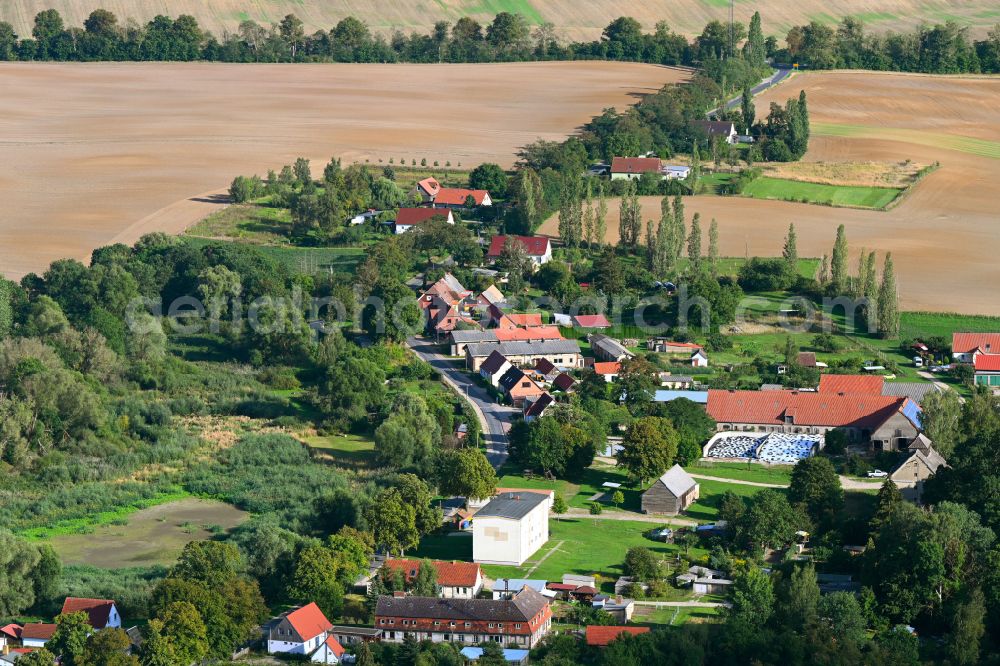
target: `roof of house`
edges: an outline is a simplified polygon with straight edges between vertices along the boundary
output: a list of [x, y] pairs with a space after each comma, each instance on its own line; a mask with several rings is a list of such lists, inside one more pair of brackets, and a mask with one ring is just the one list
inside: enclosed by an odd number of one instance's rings
[[534, 369], [545, 375], [549, 374], [557, 370], [556, 366], [547, 359], [543, 358], [540, 358], [535, 361]]
[[576, 326], [584, 328], [609, 328], [611, 325], [607, 318], [602, 314], [594, 314], [592, 315], [577, 315], [573, 317]]
[[621, 362], [595, 362], [593, 365], [594, 372], [601, 375], [616, 375], [620, 373], [621, 369]]
[[63, 615], [75, 612], [86, 612], [88, 615], [88, 621], [91, 626], [98, 629], [106, 627], [109, 621], [111, 611], [116, 603], [112, 600], [85, 598], [66, 597], [61, 612]]
[[519, 341], [544, 340], [560, 340], [564, 338], [558, 328], [554, 326], [533, 326], [528, 328], [503, 328], [493, 329], [494, 335], [498, 341], [502, 342]]
[[624, 634], [633, 635], [633, 636], [650, 632], [650, 627], [630, 626], [610, 626], [588, 625], [586, 628], [586, 643], [590, 646], [607, 646], [610, 642]]
[[847, 375], [825, 374], [820, 377], [818, 389], [820, 393], [846, 394], [878, 396], [883, 394], [884, 377], [877, 375]]
[[728, 135], [735, 130], [734, 122], [727, 121], [693, 120], [691, 124], [702, 129], [709, 135], [722, 134]]
[[520, 382], [526, 376], [523, 371], [515, 366], [511, 366], [497, 381], [498, 387], [502, 389], [504, 392], [508, 392]]
[[[546, 254], [550, 246], [550, 239], [546, 237], [527, 236], [515, 235], [511, 237], [521, 242], [529, 256], [542, 256]], [[502, 252], [505, 242], [508, 236], [504, 235], [492, 236], [490, 247], [486, 256], [492, 258], [499, 257]]]
[[440, 209], [426, 208], [399, 208], [395, 221], [396, 225], [406, 226], [418, 224], [429, 220], [436, 217], [446, 219], [450, 216], [450, 211]]
[[654, 157], [650, 158], [626, 157], [613, 157], [611, 168], [611, 173], [658, 173], [661, 169], [661, 159]]
[[882, 391], [882, 395], [887, 396], [906, 397], [918, 404], [922, 403], [927, 394], [932, 393], [940, 392], [938, 386], [929, 382], [886, 382], [883, 386]]
[[905, 466], [912, 460], [916, 460], [925, 466], [930, 472], [934, 473], [941, 467], [947, 464], [946, 459], [932, 447], [927, 447], [926, 449], [920, 448], [911, 449], [911, 453], [897, 465], [893, 470], [893, 475], [897, 471]]
[[476, 330], [455, 330], [450, 333], [453, 343], [470, 343], [497, 342], [497, 338], [494, 331], [488, 330], [474, 329]]
[[494, 374], [510, 362], [498, 351], [494, 350], [480, 366], [481, 371], [491, 375]]
[[430, 195], [433, 196], [437, 194], [441, 188], [440, 184], [434, 177], [429, 177], [422, 180], [417, 183], [418, 187], [422, 189]]
[[426, 619], [456, 619], [472, 621], [497, 621], [528, 622], [548, 606], [548, 600], [530, 587], [517, 593], [509, 600], [475, 599], [445, 599], [430, 597], [404, 596], [405, 597], [380, 596], [377, 602], [375, 614], [381, 616]]
[[476, 205], [482, 205], [489, 192], [485, 190], [478, 190], [459, 188], [440, 188], [434, 199], [434, 204], [453, 205], [463, 205], [468, 197], [472, 197]]
[[339, 659], [345, 652], [345, 648], [340, 643], [334, 635], [329, 635], [324, 643], [331, 653], [333, 653]]
[[[481, 576], [481, 568], [479, 564], [466, 562], [432, 560], [431, 563], [437, 571], [437, 583], [442, 586], [451, 587], [474, 587]], [[408, 559], [390, 559], [385, 562], [385, 566], [394, 571], [401, 571], [406, 579], [409, 580], [415, 577], [422, 560]]]
[[489, 342], [470, 344], [466, 349], [468, 354], [472, 357], [486, 357], [495, 350], [508, 357], [513, 356], [547, 355], [556, 354], [580, 354], [579, 344], [574, 340], [556, 339], [555, 340], [523, 341], [517, 341], [493, 343]]
[[497, 592], [517, 592], [527, 587], [541, 593], [547, 586], [547, 581], [543, 579], [523, 579], [497, 578], [492, 587], [492, 591]]
[[540, 417], [544, 412], [555, 400], [549, 393], [544, 393], [537, 398], [537, 399], [530, 403], [529, 407], [525, 411], [523, 416]]
[[978, 349], [987, 353], [1000, 351], [1000, 333], [974, 333], [960, 332], [958, 333], [953, 333], [952, 344], [952, 351], [955, 353], [969, 353]]
[[744, 391], [710, 390], [708, 394], [707, 413], [719, 423], [749, 423], [767, 425], [781, 425], [786, 423], [785, 416], [791, 416], [794, 424], [833, 427], [849, 426], [873, 429], [879, 426], [895, 413], [904, 413], [917, 427], [919, 410], [913, 402], [907, 399], [892, 396], [783, 391]]
[[14, 623], [10, 623], [0, 628], [0, 633], [15, 639], [19, 639], [21, 635], [22, 626]]
[[702, 349], [702, 345], [695, 343], [688, 342], [668, 341], [664, 341], [662, 344], [665, 346], [670, 347], [695, 350]]
[[47, 640], [51, 638], [57, 629], [57, 624], [39, 623], [28, 623], [22, 626], [21, 637], [22, 640], [26, 639]]
[[797, 359], [798, 364], [804, 367], [816, 367], [817, 358], [815, 352], [798, 352]]
[[543, 325], [541, 313], [511, 313], [506, 315], [507, 318], [516, 325], [519, 326], [529, 327], [534, 326], [539, 327]]
[[675, 465], [662, 475], [657, 481], [663, 484], [674, 496], [680, 497], [698, 484], [680, 465]]
[[550, 496], [541, 493], [525, 491], [503, 493], [494, 497], [476, 513], [474, 519], [485, 517], [497, 517], [518, 520], [527, 515], [537, 507], [547, 502]]
[[669, 383], [692, 384], [694, 381], [693, 377], [685, 375], [675, 375], [668, 373], [660, 373], [659, 376], [660, 383]]
[[488, 302], [494, 305], [498, 303], [502, 303], [505, 299], [505, 297], [501, 291], [495, 285], [491, 285], [480, 294]]
[[612, 356], [626, 356], [630, 357], [634, 355], [617, 340], [601, 334], [595, 334], [590, 336], [591, 347], [600, 349]]
[[975, 371], [1000, 372], [1000, 353], [994, 354], [987, 354], [983, 353], [976, 356], [974, 362]]
[[314, 601], [304, 606], [286, 613], [285, 617], [303, 641], [308, 641], [325, 631], [329, 631], [333, 626]]
[[565, 373], [560, 373], [553, 381], [553, 386], [563, 391], [566, 391], [574, 385], [575, 381], [572, 377]]

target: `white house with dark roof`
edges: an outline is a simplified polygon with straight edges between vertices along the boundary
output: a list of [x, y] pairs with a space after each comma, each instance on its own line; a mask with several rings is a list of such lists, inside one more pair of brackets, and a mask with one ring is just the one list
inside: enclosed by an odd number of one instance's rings
[[548, 517], [550, 495], [527, 491], [500, 492], [473, 516], [473, 560], [480, 563], [519, 566], [547, 542], [549, 535]]
[[699, 497], [699, 484], [679, 465], [675, 465], [663, 475], [641, 496], [641, 508], [644, 513], [653, 513], [671, 515], [676, 515], [688, 508]]
[[494, 387], [498, 387], [500, 378], [513, 366], [498, 350], [494, 350], [481, 365], [479, 371], [481, 377]]

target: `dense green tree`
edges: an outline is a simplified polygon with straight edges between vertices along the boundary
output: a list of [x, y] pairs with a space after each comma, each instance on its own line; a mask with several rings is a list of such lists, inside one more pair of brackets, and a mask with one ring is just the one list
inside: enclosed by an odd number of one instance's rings
[[492, 198], [503, 198], [507, 192], [507, 176], [503, 169], [498, 165], [494, 163], [483, 163], [472, 170], [469, 174], [469, 187], [473, 189], [482, 189], [488, 191]]
[[394, 488], [387, 488], [377, 493], [363, 513], [372, 532], [377, 546], [389, 553], [399, 553], [401, 557], [405, 550], [415, 548], [419, 542], [420, 534], [416, 525], [416, 512], [413, 506], [407, 504], [398, 490]]
[[84, 659], [84, 651], [88, 636], [92, 631], [88, 614], [84, 612], [76, 612], [57, 616], [55, 620], [57, 627], [50, 640], [46, 643], [46, 647], [59, 657], [60, 663], [70, 666], [82, 666], [88, 663]]
[[648, 361], [640, 357], [635, 357], [622, 362], [619, 377], [616, 383], [621, 392], [621, 399], [630, 412], [637, 416], [646, 412], [650, 407], [656, 386], [654, 374], [655, 370]]
[[402, 392], [396, 397], [390, 410], [390, 416], [375, 430], [375, 450], [380, 463], [398, 468], [418, 468], [427, 473], [433, 461], [433, 452], [440, 443], [441, 434], [439, 425], [430, 413], [426, 403], [420, 396]]
[[921, 402], [921, 424], [926, 435], [932, 440], [934, 449], [946, 458], [950, 458], [963, 433], [962, 402], [957, 392], [950, 391], [934, 391], [927, 394]]
[[13, 617], [32, 606], [36, 600], [33, 573], [40, 560], [39, 550], [27, 541], [15, 535], [6, 529], [0, 528], [0, 616]]
[[442, 453], [438, 463], [438, 485], [442, 493], [452, 494], [473, 499], [484, 499], [494, 496], [498, 482], [496, 472], [480, 449], [471, 447]]
[[18, 660], [24, 666], [52, 666], [56, 661], [56, 656], [48, 649], [43, 647], [31, 651], [19, 657]]
[[861, 606], [856, 595], [848, 592], [832, 592], [819, 598], [817, 609], [818, 614], [824, 621], [828, 623], [833, 634], [838, 643], [853, 646], [859, 650], [866, 641], [866, 623]]
[[800, 502], [804, 504], [811, 518], [817, 523], [831, 525], [843, 504], [843, 493], [837, 473], [831, 462], [826, 457], [814, 456], [801, 460], [792, 470], [789, 498], [792, 502]]
[[440, 589], [437, 580], [437, 568], [428, 560], [425, 559], [420, 561], [416, 576], [413, 581], [412, 586], [413, 594], [417, 596], [428, 597], [438, 597]]
[[340, 582], [341, 563], [335, 552], [321, 544], [304, 547], [297, 557], [287, 593], [287, 597], [299, 603], [315, 602], [328, 618], [339, 617], [343, 611], [344, 589]]
[[679, 438], [673, 427], [668, 420], [657, 417], [643, 417], [630, 424], [622, 440], [623, 449], [617, 454], [617, 464], [627, 470], [632, 478], [636, 479], [643, 486], [647, 479], [658, 477], [670, 468], [676, 455]]
[[661, 562], [650, 549], [640, 546], [636, 546], [628, 549], [625, 557], [623, 569], [624, 574], [641, 581], [649, 581], [661, 578]]
[[817, 582], [815, 569], [811, 563], [801, 565], [793, 565], [789, 575], [782, 577], [775, 591], [777, 613], [781, 616], [782, 625], [794, 631], [802, 631], [815, 622], [817, 614], [817, 607], [820, 600], [820, 590]]
[[758, 628], [764, 625], [772, 615], [775, 601], [773, 588], [768, 575], [756, 566], [750, 565], [735, 575], [730, 609], [728, 613], [728, 621], [749, 627]]
[[180, 601], [169, 604], [160, 617], [163, 636], [170, 646], [170, 651], [179, 664], [199, 663], [209, 653], [209, 648], [205, 624], [197, 608], [191, 603]]

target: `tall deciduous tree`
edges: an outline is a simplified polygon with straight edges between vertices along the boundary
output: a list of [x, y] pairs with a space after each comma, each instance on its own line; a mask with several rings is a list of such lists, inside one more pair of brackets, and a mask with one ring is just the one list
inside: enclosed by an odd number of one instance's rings
[[377, 547], [391, 553], [399, 553], [401, 557], [406, 550], [418, 546], [420, 534], [416, 526], [416, 513], [414, 508], [406, 503], [397, 489], [387, 488], [377, 493], [363, 513], [375, 539]]
[[52, 652], [59, 656], [60, 663], [69, 666], [82, 666], [86, 663], [84, 659], [84, 648], [88, 636], [92, 631], [88, 614], [84, 612], [76, 612], [58, 616], [56, 620], [56, 631], [46, 645]]
[[641, 208], [638, 197], [637, 188], [634, 181], [629, 180], [621, 197], [619, 217], [619, 244], [633, 251], [638, 245], [641, 232]]
[[782, 254], [785, 268], [786, 275], [793, 280], [798, 274], [798, 262], [797, 239], [795, 228], [793, 223], [791, 223], [786, 236]]
[[599, 184], [597, 192], [597, 203], [595, 213], [595, 242], [599, 247], [606, 242], [608, 208], [607, 199], [604, 190], [603, 184]]
[[757, 628], [764, 626], [773, 613], [774, 607], [774, 591], [769, 576], [757, 566], [751, 565], [735, 576], [729, 616], [729, 621], [748, 627]]
[[496, 491], [498, 480], [494, 469], [480, 449], [471, 447], [443, 453], [439, 463], [438, 485], [441, 493], [449, 493], [472, 499], [483, 499], [491, 497]]
[[789, 492], [789, 499], [793, 502], [800, 502], [804, 504], [811, 518], [818, 523], [831, 524], [843, 504], [843, 493], [838, 475], [831, 462], [825, 457], [813, 456], [802, 460], [793, 467]]
[[647, 479], [658, 477], [670, 468], [676, 455], [679, 437], [668, 420], [657, 417], [645, 417], [631, 423], [623, 438], [623, 448], [617, 455], [617, 464], [627, 470], [643, 486]]
[[708, 262], [708, 267], [710, 275], [717, 277], [719, 269], [719, 238], [718, 225], [716, 219], [712, 218], [709, 229]]
[[925, 433], [932, 441], [935, 449], [946, 458], [950, 457], [962, 435], [963, 429], [962, 406], [959, 396], [954, 390], [929, 392], [921, 402], [921, 423]]
[[882, 275], [882, 279], [878, 294], [877, 331], [882, 338], [894, 338], [899, 335], [900, 319], [898, 301], [898, 293], [891, 253], [887, 253], [885, 259]]
[[36, 600], [32, 574], [40, 558], [38, 551], [31, 543], [0, 527], [0, 616], [12, 617], [17, 615], [34, 604]]
[[848, 277], [847, 266], [849, 250], [846, 235], [845, 226], [842, 224], [838, 226], [836, 237], [831, 256], [830, 271], [830, 275], [831, 285], [838, 295], [846, 288]]
[[697, 274], [701, 272], [702, 266], [701, 262], [702, 248], [702, 234], [700, 222], [700, 213], [695, 213], [692, 219], [690, 234], [688, 240], [688, 256], [690, 263], [690, 269], [693, 274]]

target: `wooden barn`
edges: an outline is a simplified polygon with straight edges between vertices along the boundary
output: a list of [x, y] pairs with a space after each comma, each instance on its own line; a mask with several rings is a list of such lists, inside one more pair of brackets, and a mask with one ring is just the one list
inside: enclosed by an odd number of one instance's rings
[[641, 508], [644, 513], [650, 513], [670, 515], [676, 515], [685, 510], [699, 498], [699, 485], [693, 478], [678, 465], [675, 465], [663, 475], [641, 496]]

